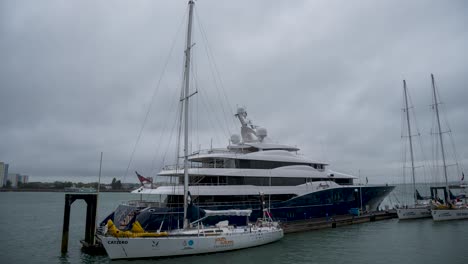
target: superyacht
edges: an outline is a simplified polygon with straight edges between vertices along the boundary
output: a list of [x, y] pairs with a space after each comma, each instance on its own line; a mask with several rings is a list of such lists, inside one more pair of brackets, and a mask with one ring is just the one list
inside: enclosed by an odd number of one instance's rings
[[[247, 117], [246, 108], [239, 107], [235, 116], [241, 124], [241, 135], [232, 135], [228, 147], [217, 149], [213, 148], [193, 153], [189, 156], [189, 188], [190, 198], [195, 206], [189, 208], [188, 218], [198, 219], [202, 210], [214, 210], [245, 209], [252, 210], [249, 221], [255, 221], [261, 218], [265, 207], [269, 207], [269, 212], [274, 219], [284, 222], [322, 217], [332, 217], [338, 215], [349, 214], [351, 208], [359, 208], [363, 211], [376, 211], [384, 199], [395, 187], [384, 185], [353, 184], [357, 177], [328, 169], [328, 163], [311, 160], [298, 153], [298, 147], [274, 143], [269, 137], [266, 129], [255, 125]], [[143, 185], [131, 193], [152, 197], [152, 201], [140, 199], [126, 202], [122, 204], [101, 223], [105, 224], [110, 218], [121, 229], [129, 229], [136, 220], [147, 230], [163, 231], [177, 228], [183, 224], [184, 184], [184, 170], [182, 165], [165, 166], [157, 175], [172, 178], [176, 184], [168, 185]], [[222, 219], [218, 218], [212, 221], [229, 220], [230, 223], [245, 222], [245, 216], [230, 216]]]

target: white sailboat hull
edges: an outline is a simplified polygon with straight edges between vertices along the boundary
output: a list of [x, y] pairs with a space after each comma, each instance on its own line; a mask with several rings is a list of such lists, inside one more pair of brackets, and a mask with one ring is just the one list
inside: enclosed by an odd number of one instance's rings
[[431, 209], [428, 207], [424, 207], [416, 208], [418, 207], [414, 207], [412, 208], [403, 208], [397, 209], [397, 213], [398, 217], [400, 220], [411, 219], [426, 218], [430, 218], [431, 216]]
[[99, 236], [104, 247], [109, 257], [113, 259], [146, 258], [154, 257], [175, 256], [189, 255], [218, 252], [234, 250], [258, 246], [277, 241], [283, 237], [283, 230], [279, 228], [268, 230], [260, 229], [239, 233], [233, 233], [211, 236], [186, 236], [173, 236], [149, 238], [120, 238], [105, 236]]
[[468, 219], [468, 208], [459, 208], [455, 209], [440, 209], [432, 210], [432, 217], [434, 221], [442, 221], [451, 220], [464, 219]]

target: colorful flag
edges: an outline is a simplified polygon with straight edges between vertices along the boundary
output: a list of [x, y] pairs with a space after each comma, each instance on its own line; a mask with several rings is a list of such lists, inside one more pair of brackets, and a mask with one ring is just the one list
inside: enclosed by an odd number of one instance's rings
[[141, 175], [137, 172], [135, 171], [136, 174], [138, 178], [142, 185], [150, 183], [154, 182], [153, 181], [151, 178], [147, 178]]

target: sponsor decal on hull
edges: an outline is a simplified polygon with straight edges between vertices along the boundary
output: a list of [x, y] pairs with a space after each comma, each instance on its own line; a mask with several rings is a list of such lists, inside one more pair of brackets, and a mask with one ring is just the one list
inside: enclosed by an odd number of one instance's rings
[[443, 213], [438, 215], [440, 216], [438, 217], [448, 217], [452, 215], [449, 213]]
[[224, 237], [220, 237], [222, 238], [216, 238], [215, 241], [215, 248], [224, 247], [229, 247], [234, 246], [234, 241], [232, 240], [228, 240]]
[[160, 249], [159, 246], [159, 242], [161, 241], [154, 241], [153, 239], [152, 244], [152, 249], [155, 250], [159, 250]]
[[183, 250], [192, 249], [193, 249], [194, 241], [192, 240], [184, 240], [183, 243]]

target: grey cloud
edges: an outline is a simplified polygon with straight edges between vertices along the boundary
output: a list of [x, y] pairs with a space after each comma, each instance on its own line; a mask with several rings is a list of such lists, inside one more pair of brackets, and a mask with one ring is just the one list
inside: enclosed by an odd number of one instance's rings
[[[402, 79], [407, 79], [421, 132], [429, 138], [431, 119], [430, 73], [434, 72], [449, 122], [454, 132], [460, 159], [467, 161], [468, 151], [462, 143], [468, 139], [468, 126], [465, 119], [468, 78], [466, 72], [468, 37], [466, 30], [468, 5], [463, 1], [442, 2], [432, 1], [340, 1], [336, 2], [296, 1], [264, 1], [227, 3], [219, 1], [197, 1], [197, 15], [201, 20], [231, 105], [224, 104], [224, 111], [219, 105], [225, 96], [214, 88], [202, 36], [195, 32], [196, 83], [200, 92], [193, 103], [201, 117], [193, 123], [192, 149], [209, 147], [212, 138], [215, 146], [226, 146], [228, 135], [238, 128], [232, 116], [236, 104], [246, 106], [251, 117], [256, 123], [267, 128], [273, 140], [299, 146], [303, 153], [318, 159], [327, 159], [335, 169], [355, 174], [358, 170], [379, 182], [390, 182], [400, 168]], [[32, 175], [32, 179], [95, 179], [99, 151], [105, 151], [104, 173], [107, 178], [124, 176], [139, 131], [174, 37], [179, 32], [175, 47], [130, 168], [152, 173], [161, 165], [163, 156], [174, 157], [175, 140], [172, 134], [179, 93], [185, 25], [182, 21], [186, 10], [185, 1], [96, 2], [92, 1], [67, 2], [57, 1], [2, 1], [0, 11], [0, 108], [2, 128], [0, 132], [0, 160], [11, 163], [11, 170]], [[127, 176], [126, 181], [134, 181], [133, 176]]]

